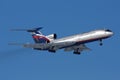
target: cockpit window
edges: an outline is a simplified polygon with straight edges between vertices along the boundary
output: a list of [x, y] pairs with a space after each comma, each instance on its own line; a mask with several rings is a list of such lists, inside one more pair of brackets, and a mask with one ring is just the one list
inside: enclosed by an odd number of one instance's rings
[[112, 31], [108, 29], [104, 31], [112, 32]]

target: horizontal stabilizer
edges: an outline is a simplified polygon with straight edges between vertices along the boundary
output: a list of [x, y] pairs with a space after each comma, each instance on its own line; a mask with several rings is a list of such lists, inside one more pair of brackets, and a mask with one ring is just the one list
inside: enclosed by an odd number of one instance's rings
[[26, 29], [11, 29], [11, 31], [24, 31], [31, 32], [35, 32], [41, 29], [42, 29], [42, 27], [38, 27], [38, 28]]
[[8, 43], [8, 45], [23, 45], [23, 43]]

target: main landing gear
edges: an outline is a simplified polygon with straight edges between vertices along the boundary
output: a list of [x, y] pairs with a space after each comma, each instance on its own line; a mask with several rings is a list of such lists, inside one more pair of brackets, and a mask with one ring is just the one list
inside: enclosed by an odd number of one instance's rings
[[53, 46], [47, 51], [54, 53], [57, 51], [55, 49], [54, 51], [54, 46]]
[[76, 51], [75, 49], [73, 53], [78, 55], [82, 54], [79, 52], [79, 48], [76, 49]]

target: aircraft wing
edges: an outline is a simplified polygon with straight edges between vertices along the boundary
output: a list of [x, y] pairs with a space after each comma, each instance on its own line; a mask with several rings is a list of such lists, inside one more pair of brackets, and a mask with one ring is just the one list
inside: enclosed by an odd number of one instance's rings
[[38, 44], [23, 44], [23, 47], [30, 48], [34, 48], [38, 49], [38, 48], [42, 50], [43, 49], [47, 48], [51, 45], [45, 44], [40, 44], [36, 43]]
[[[13, 43], [11, 45], [20, 45], [27, 48], [33, 48], [33, 49], [37, 49], [37, 50], [53, 50], [54, 51], [55, 50], [55, 51], [59, 49], [64, 48], [64, 46], [68, 45], [67, 46], [70, 46], [70, 47], [67, 47], [64, 49], [64, 51], [74, 51], [74, 52], [77, 52], [77, 54], [80, 54], [80, 52], [82, 52], [82, 51], [91, 50], [90, 48], [87, 47], [85, 44], [75, 45], [75, 46], [72, 46], [74, 44], [74, 42], [68, 42], [67, 44], [66, 42], [61, 42], [61, 43], [35, 43], [36, 44], [26, 43], [26, 44], [18, 44], [18, 43]], [[76, 53], [75, 54], [76, 54]]]
[[24, 44], [20, 43], [9, 43], [9, 45], [18, 45], [28, 48], [40, 48], [41, 49], [46, 48], [50, 46], [49, 44], [44, 44], [40, 43], [42, 44], [36, 43], [37, 44], [27, 43]]
[[59, 43], [33, 43], [35, 44], [29, 43], [22, 44], [16, 43], [10, 43], [10, 45], [20, 45], [27, 48], [32, 48], [42, 50], [57, 50], [66, 46], [66, 45], [69, 46], [73, 45], [75, 43], [73, 42], [61, 42]]
[[81, 52], [86, 50], [90, 51], [88, 50], [92, 50], [89, 48], [84, 44], [79, 44], [81, 45], [77, 45], [69, 47], [64, 49], [64, 51], [70, 51], [74, 50], [76, 53], [76, 51]]

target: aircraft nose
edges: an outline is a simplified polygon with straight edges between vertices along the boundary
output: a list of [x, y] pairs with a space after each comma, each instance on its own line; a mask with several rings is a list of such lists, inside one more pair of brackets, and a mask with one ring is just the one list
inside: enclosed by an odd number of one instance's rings
[[112, 36], [114, 33], [112, 32], [106, 32], [108, 36]]
[[107, 29], [105, 30], [108, 36], [112, 36], [114, 34], [111, 30]]
[[113, 32], [109, 32], [109, 34], [111, 37], [114, 33]]

